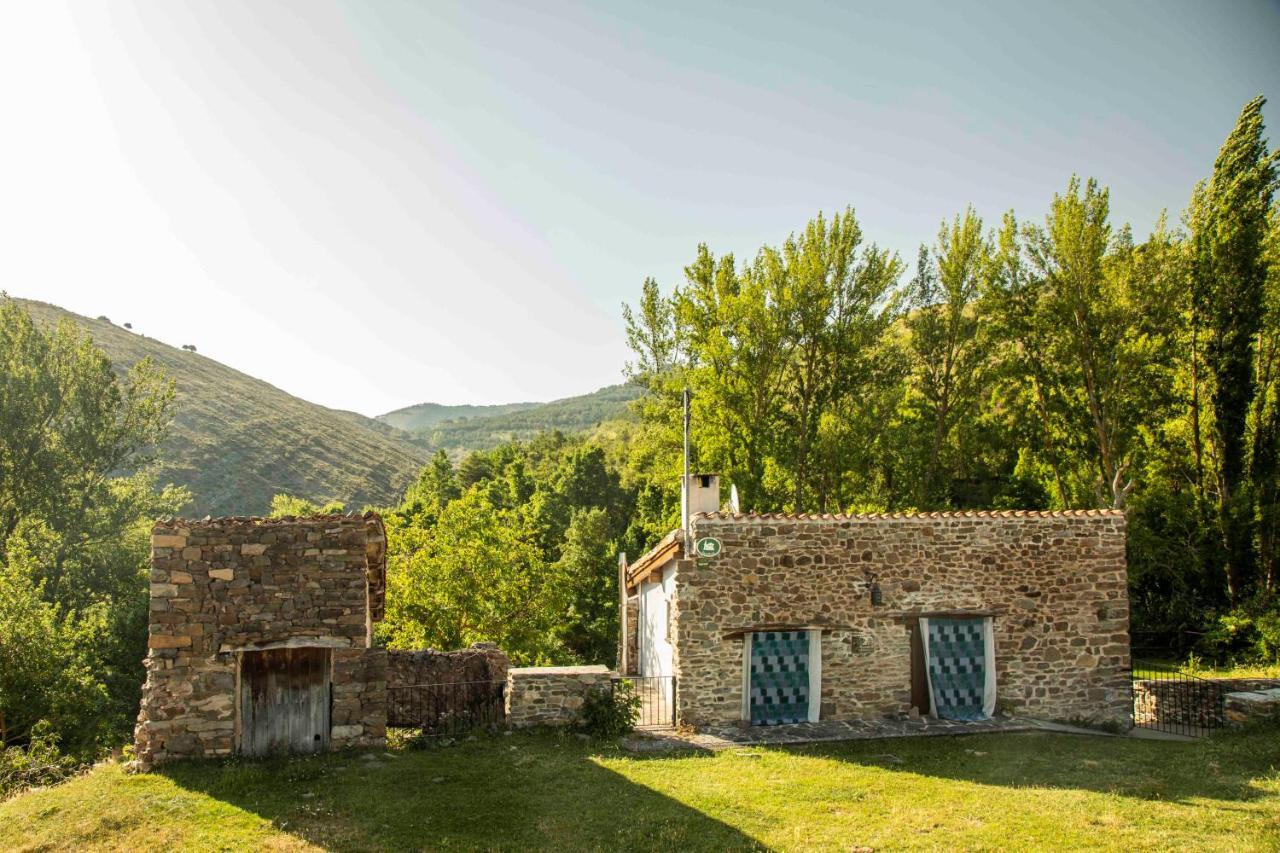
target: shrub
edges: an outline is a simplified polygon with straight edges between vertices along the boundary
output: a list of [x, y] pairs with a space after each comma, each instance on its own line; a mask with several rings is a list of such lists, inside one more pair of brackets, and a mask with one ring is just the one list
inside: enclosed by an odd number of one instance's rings
[[1270, 606], [1258, 605], [1238, 607], [1219, 616], [1202, 639], [1201, 645], [1205, 652], [1216, 660], [1224, 658], [1231, 661], [1254, 663], [1269, 663], [1280, 662], [1280, 608], [1273, 602]]
[[56, 737], [49, 723], [42, 721], [33, 726], [29, 743], [25, 746], [12, 746], [0, 752], [0, 801], [29, 788], [56, 784], [76, 773], [77, 764], [74, 759], [61, 753], [56, 744]]
[[625, 679], [613, 683], [612, 688], [592, 688], [586, 695], [580, 713], [580, 726], [592, 736], [608, 739], [616, 738], [630, 731], [639, 717], [640, 699], [630, 681]]

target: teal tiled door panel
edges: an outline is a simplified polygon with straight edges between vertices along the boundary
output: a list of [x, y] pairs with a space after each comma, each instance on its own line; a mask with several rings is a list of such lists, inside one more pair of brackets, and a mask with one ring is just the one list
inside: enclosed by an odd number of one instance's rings
[[750, 716], [752, 725], [772, 725], [807, 721], [809, 710], [809, 639], [806, 631], [781, 631], [777, 632], [760, 632], [752, 634], [750, 664]]

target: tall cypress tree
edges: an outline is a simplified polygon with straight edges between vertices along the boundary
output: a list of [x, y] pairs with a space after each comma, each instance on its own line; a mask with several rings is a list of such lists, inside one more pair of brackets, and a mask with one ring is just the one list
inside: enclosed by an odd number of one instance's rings
[[1257, 560], [1253, 548], [1253, 513], [1248, 468], [1247, 420], [1256, 392], [1254, 369], [1255, 343], [1260, 329], [1267, 272], [1266, 243], [1269, 211], [1276, 185], [1276, 153], [1268, 151], [1262, 114], [1265, 99], [1260, 95], [1244, 106], [1236, 125], [1219, 152], [1211, 179], [1197, 186], [1190, 209], [1194, 245], [1193, 292], [1195, 320], [1205, 331], [1204, 360], [1212, 381], [1210, 404], [1212, 412], [1211, 438], [1216, 452], [1217, 520], [1224, 552], [1228, 589], [1233, 601], [1240, 602], [1255, 586]]

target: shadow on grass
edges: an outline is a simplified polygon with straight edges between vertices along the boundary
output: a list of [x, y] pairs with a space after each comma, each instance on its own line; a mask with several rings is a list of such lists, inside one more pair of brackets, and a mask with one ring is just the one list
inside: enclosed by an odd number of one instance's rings
[[282, 830], [324, 848], [346, 850], [439, 848], [534, 849], [764, 849], [760, 843], [732, 827], [593, 762], [593, 748], [574, 738], [545, 734], [492, 738], [484, 736], [448, 747], [249, 761], [175, 763], [159, 771], [181, 787], [213, 797], [263, 817]]
[[839, 760], [888, 770], [1013, 789], [1053, 789], [1090, 791], [1140, 799], [1173, 802], [1207, 800], [1246, 802], [1273, 795], [1259, 786], [1257, 780], [1275, 774], [1280, 766], [1280, 724], [1259, 724], [1240, 732], [1223, 732], [1196, 742], [1183, 742], [1041, 733], [980, 734], [968, 736], [838, 742], [779, 748], [797, 754]]

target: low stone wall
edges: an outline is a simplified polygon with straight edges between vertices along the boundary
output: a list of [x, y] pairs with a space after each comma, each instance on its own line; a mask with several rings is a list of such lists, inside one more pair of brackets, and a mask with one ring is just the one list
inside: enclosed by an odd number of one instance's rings
[[[387, 688], [387, 709], [388, 725], [413, 727], [421, 723], [423, 691], [410, 689], [428, 685], [464, 684], [479, 685], [506, 681], [509, 664], [508, 656], [493, 643], [478, 643], [467, 649], [448, 652], [429, 650], [412, 651], [392, 650], [388, 652]], [[477, 691], [477, 695], [485, 695], [483, 691]]]
[[1280, 681], [1272, 681], [1270, 686], [1258, 686], [1225, 694], [1223, 702], [1223, 710], [1227, 723], [1234, 725], [1242, 725], [1248, 722], [1263, 719], [1280, 719]]
[[511, 668], [507, 673], [506, 698], [506, 712], [508, 725], [513, 728], [571, 725], [575, 722], [587, 692], [595, 688], [609, 689], [613, 674], [606, 666], [595, 666]]
[[1204, 728], [1216, 728], [1231, 720], [1232, 714], [1226, 711], [1228, 694], [1257, 691], [1280, 687], [1280, 679], [1201, 679], [1193, 680], [1171, 679], [1145, 679], [1133, 681], [1134, 721], [1136, 725], [1159, 723]]

